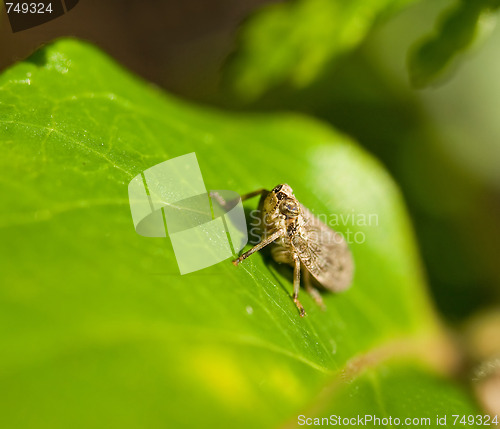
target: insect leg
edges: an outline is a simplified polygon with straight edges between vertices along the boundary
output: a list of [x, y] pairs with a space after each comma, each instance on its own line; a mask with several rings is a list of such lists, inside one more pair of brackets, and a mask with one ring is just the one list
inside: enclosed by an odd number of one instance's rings
[[[217, 192], [215, 191], [211, 191], [209, 195], [212, 198], [221, 206], [225, 208], [228, 207], [235, 205], [238, 201], [238, 199], [227, 201]], [[242, 202], [253, 197], [264, 194], [269, 193], [269, 191], [263, 188], [244, 195], [240, 197]]]
[[274, 233], [256, 245], [251, 249], [243, 254], [232, 262], [236, 266], [245, 259], [249, 257], [252, 254], [260, 250], [266, 246], [274, 241], [282, 235], [283, 235], [285, 231], [279, 230]]
[[241, 200], [244, 201], [251, 198], [264, 194], [269, 193], [269, 191], [263, 188], [257, 190], [246, 194], [242, 196], [241, 195]]
[[311, 296], [322, 310], [326, 310], [326, 307], [319, 291], [312, 285], [311, 280], [311, 276], [308, 270], [304, 267], [303, 271], [304, 275], [304, 285], [306, 290]]
[[297, 255], [296, 257], [294, 254], [295, 267], [294, 265], [294, 273], [293, 294], [293, 298], [294, 302], [299, 310], [301, 318], [302, 316], [303, 318], [306, 314], [304, 309], [302, 305], [298, 299], [298, 295], [300, 286], [300, 271], [301, 269], [300, 260]]

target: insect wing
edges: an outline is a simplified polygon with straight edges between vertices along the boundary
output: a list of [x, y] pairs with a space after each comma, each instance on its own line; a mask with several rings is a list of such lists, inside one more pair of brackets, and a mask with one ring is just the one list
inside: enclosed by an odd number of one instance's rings
[[338, 292], [346, 289], [350, 286], [352, 279], [354, 267], [352, 256], [344, 237], [329, 227], [315, 216], [305, 207], [301, 204], [301, 211], [304, 222], [299, 232], [292, 240], [294, 246], [298, 253], [299, 258], [304, 266], [320, 284], [326, 289], [334, 292]]

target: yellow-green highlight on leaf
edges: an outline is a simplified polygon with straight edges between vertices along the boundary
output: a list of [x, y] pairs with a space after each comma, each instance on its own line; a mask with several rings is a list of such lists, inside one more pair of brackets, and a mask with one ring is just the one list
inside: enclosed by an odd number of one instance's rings
[[[191, 105], [161, 92], [127, 72], [95, 47], [72, 39], [52, 43], [0, 75], [0, 231], [1, 235], [0, 340], [0, 427], [22, 429], [212, 427], [273, 428], [301, 413], [331, 380], [338, 380], [345, 389], [336, 406], [349, 405], [356, 384], [343, 384], [342, 374], [349, 364], [397, 341], [404, 341], [411, 356], [425, 366], [432, 379], [449, 360], [424, 344], [446, 344], [427, 295], [411, 227], [399, 190], [381, 165], [354, 143], [331, 128], [303, 116], [287, 114], [242, 115]], [[142, 237], [135, 233], [127, 196], [129, 180], [159, 162], [195, 151], [208, 189], [231, 189], [241, 194], [287, 181], [301, 202], [319, 215], [377, 215], [377, 223], [342, 222], [334, 228], [343, 233], [359, 234], [351, 246], [356, 266], [353, 288], [341, 294], [323, 294], [328, 310], [321, 312], [303, 290], [300, 296], [309, 316], [301, 319], [291, 298], [291, 269], [274, 264], [265, 254], [256, 254], [235, 268], [230, 261], [180, 277], [169, 239]], [[407, 413], [417, 415], [423, 410], [414, 394]], [[355, 405], [361, 413], [371, 408], [368, 397]], [[383, 394], [394, 395], [392, 384], [379, 381]], [[401, 354], [389, 352], [387, 357], [400, 362]], [[257, 207], [257, 201], [244, 202], [247, 210]], [[447, 389], [456, 390], [447, 379]]]

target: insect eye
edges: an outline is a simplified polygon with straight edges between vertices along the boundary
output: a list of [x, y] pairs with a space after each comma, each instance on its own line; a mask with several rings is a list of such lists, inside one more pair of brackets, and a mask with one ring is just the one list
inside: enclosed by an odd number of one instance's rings
[[280, 212], [285, 215], [289, 217], [294, 217], [298, 216], [299, 212], [299, 208], [296, 202], [292, 199], [284, 199], [280, 205]]

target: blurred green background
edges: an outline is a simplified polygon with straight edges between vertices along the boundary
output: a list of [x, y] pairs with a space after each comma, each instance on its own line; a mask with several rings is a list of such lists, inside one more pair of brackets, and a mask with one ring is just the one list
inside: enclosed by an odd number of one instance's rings
[[[87, 1], [63, 17], [38, 27], [13, 34], [3, 13], [0, 24], [0, 66], [3, 70], [32, 53], [39, 46], [58, 37], [70, 35], [91, 41], [133, 72], [169, 92], [199, 105], [218, 108], [250, 115], [257, 113], [264, 116], [283, 111], [302, 113], [325, 122], [354, 139], [384, 165], [398, 184], [412, 220], [431, 295], [440, 315], [459, 337], [470, 360], [465, 366], [479, 367], [500, 353], [498, 312], [500, 304], [500, 102], [500, 27], [496, 25], [498, 1], [435, 0], [417, 1], [362, 0], [351, 2], [328, 0], [297, 0], [290, 2], [189, 0], [181, 2], [143, 1]], [[498, 403], [498, 380], [482, 404]], [[470, 380], [473, 369], [466, 367], [462, 376]]]

